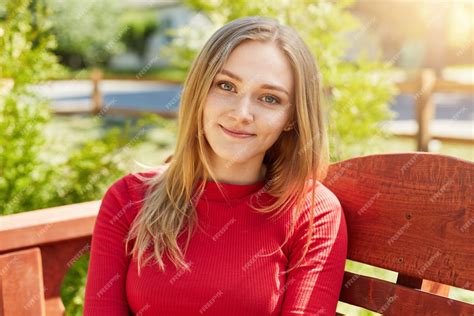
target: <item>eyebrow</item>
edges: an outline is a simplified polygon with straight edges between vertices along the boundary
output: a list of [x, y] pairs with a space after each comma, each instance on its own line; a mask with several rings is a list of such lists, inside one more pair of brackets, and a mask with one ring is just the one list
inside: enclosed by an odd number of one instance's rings
[[[262, 88], [271, 89], [283, 92], [284, 93], [289, 97], [290, 96], [286, 89], [282, 87], [270, 84], [262, 84], [261, 86]], [[240, 82], [242, 82], [242, 79], [237, 75], [228, 70], [224, 69], [222, 69], [219, 73], [226, 75]]]

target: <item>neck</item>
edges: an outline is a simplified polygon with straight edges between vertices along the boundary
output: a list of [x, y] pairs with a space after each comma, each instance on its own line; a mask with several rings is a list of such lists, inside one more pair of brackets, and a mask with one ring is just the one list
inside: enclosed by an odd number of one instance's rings
[[266, 172], [266, 168], [265, 164], [261, 163], [257, 165], [252, 165], [246, 164], [246, 165], [234, 163], [232, 164], [225, 163], [225, 164], [214, 163], [212, 167], [213, 169], [212, 171], [216, 174], [216, 178], [217, 182], [232, 184], [243, 185], [253, 184], [257, 182], [261, 181], [265, 179]]

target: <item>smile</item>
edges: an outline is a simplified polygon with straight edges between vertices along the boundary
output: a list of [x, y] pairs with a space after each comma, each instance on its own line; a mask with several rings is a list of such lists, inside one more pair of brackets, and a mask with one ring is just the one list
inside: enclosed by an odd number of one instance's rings
[[227, 129], [220, 125], [219, 126], [223, 131], [226, 134], [233, 137], [238, 138], [250, 138], [256, 136], [255, 134], [242, 134], [233, 132]]

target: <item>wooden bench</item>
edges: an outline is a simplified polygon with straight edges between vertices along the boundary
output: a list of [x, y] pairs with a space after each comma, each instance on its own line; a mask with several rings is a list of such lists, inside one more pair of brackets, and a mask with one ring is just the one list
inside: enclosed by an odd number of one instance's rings
[[[61, 285], [68, 270], [81, 255], [89, 250], [93, 228], [100, 205], [100, 201], [95, 201], [21, 213], [0, 217], [0, 315], [8, 316], [39, 315], [64, 315], [64, 306], [61, 300], [60, 293]], [[13, 294], [9, 289], [20, 288]], [[29, 274], [25, 274], [25, 270], [31, 270]], [[33, 279], [34, 270], [38, 274]]]
[[[344, 209], [348, 226], [349, 238], [348, 259], [398, 272], [398, 277], [395, 283], [345, 271], [340, 301], [386, 315], [474, 315], [474, 305], [447, 298], [451, 286], [474, 291], [474, 177], [474, 163], [446, 156], [427, 153], [403, 153], [396, 154], [373, 155], [351, 159], [331, 165], [328, 176], [324, 182], [339, 198]], [[60, 296], [60, 288], [65, 274], [77, 259], [90, 249], [91, 236], [100, 201], [95, 201], [0, 217], [0, 315], [64, 315], [64, 308]]]
[[397, 284], [345, 271], [340, 301], [386, 315], [474, 315], [474, 305], [448, 299], [449, 285], [474, 291], [474, 164], [469, 162], [450, 157], [427, 153], [376, 155], [356, 158], [333, 164], [324, 182], [336, 195], [341, 202], [347, 219], [349, 240], [348, 259], [398, 272]]

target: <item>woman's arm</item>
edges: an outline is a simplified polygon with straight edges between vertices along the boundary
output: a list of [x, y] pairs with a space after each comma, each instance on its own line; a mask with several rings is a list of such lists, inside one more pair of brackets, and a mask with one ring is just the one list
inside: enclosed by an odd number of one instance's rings
[[306, 234], [308, 230], [309, 216], [313, 216], [314, 232], [305, 259], [298, 268], [294, 269], [288, 273], [281, 315], [329, 315], [334, 316], [342, 284], [347, 253], [347, 229], [344, 214], [340, 203], [334, 194], [324, 186], [320, 184], [316, 190], [316, 206], [314, 211], [310, 212], [308, 207], [298, 220], [294, 232], [289, 241], [289, 267], [293, 266], [301, 258], [307, 238]]
[[90, 258], [85, 293], [84, 316], [99, 315], [101, 316], [106, 315], [129, 316], [129, 309], [125, 292], [125, 283], [128, 260], [125, 254], [124, 241], [129, 229], [129, 223], [128, 218], [131, 211], [131, 203], [126, 179], [129, 175], [118, 180], [108, 189], [103, 198], [93, 231]]

